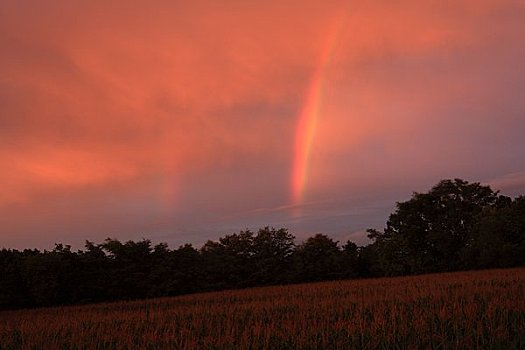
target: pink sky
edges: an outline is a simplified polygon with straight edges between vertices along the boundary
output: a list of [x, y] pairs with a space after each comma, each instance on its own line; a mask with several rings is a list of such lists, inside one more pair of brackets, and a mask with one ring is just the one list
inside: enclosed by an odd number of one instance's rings
[[286, 227], [300, 239], [319, 231], [343, 241], [351, 239], [363, 244], [363, 231], [370, 227], [381, 228], [397, 201], [408, 199], [412, 191], [425, 191], [441, 179], [457, 177], [490, 184], [508, 195], [525, 194], [525, 2], [516, 0], [342, 1], [134, 1], [0, 0], [0, 166], [0, 247], [24, 248], [28, 247], [51, 248], [56, 241], [81, 247], [85, 239], [100, 241], [109, 236], [124, 240], [146, 238], [176, 245], [188, 242], [198, 245], [225, 234], [269, 225]]

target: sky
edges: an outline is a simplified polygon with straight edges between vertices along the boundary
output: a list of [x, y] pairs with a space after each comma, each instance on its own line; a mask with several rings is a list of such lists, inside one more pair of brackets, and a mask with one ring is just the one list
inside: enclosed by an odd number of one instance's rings
[[366, 228], [382, 229], [396, 202], [409, 199], [413, 191], [426, 192], [441, 179], [456, 178], [482, 183], [513, 197], [525, 192], [525, 3], [521, 0], [400, 0], [340, 1], [282, 0], [278, 1], [56, 0], [0, 0], [0, 247], [51, 249], [57, 241], [81, 249], [85, 240], [100, 242], [109, 236], [124, 241], [146, 238], [175, 247], [188, 242], [200, 247], [205, 241], [247, 229], [256, 230], [264, 226], [285, 227], [300, 240], [320, 231], [340, 241], [366, 244]]

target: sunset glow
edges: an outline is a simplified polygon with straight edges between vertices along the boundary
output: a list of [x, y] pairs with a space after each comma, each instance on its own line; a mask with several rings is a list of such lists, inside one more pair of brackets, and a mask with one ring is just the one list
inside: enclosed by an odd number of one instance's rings
[[382, 226], [395, 204], [413, 191], [424, 190], [441, 179], [455, 177], [495, 184], [504, 194], [520, 194], [525, 188], [525, 76], [524, 63], [525, 2], [512, 0], [404, 1], [284, 1], [168, 2], [161, 0], [124, 1], [0, 0], [0, 185], [0, 247], [52, 247], [56, 241], [81, 246], [86, 238], [96, 242], [109, 236], [125, 240], [145, 237], [175, 245], [191, 242], [198, 246], [207, 240], [231, 232], [269, 225], [286, 227], [299, 238], [321, 231], [342, 240], [366, 241], [365, 229]]

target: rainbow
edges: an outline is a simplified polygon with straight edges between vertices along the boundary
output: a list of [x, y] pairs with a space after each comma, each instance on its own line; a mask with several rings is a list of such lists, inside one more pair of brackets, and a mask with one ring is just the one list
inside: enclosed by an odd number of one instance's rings
[[292, 204], [297, 205], [302, 203], [305, 190], [308, 178], [309, 162], [312, 148], [316, 132], [320, 111], [324, 81], [324, 74], [331, 61], [341, 29], [343, 26], [343, 17], [334, 22], [336, 23], [327, 38], [320, 56], [319, 61], [312, 75], [298, 119], [296, 128], [294, 150], [294, 156], [291, 177], [291, 188]]

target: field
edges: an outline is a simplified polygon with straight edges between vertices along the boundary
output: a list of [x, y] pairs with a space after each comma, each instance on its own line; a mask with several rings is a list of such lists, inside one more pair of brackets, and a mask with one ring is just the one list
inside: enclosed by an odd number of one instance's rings
[[268, 349], [525, 349], [525, 269], [509, 269], [429, 275], [410, 277], [331, 282], [261, 288], [200, 294], [151, 300], [44, 309], [0, 312], [0, 349]]

